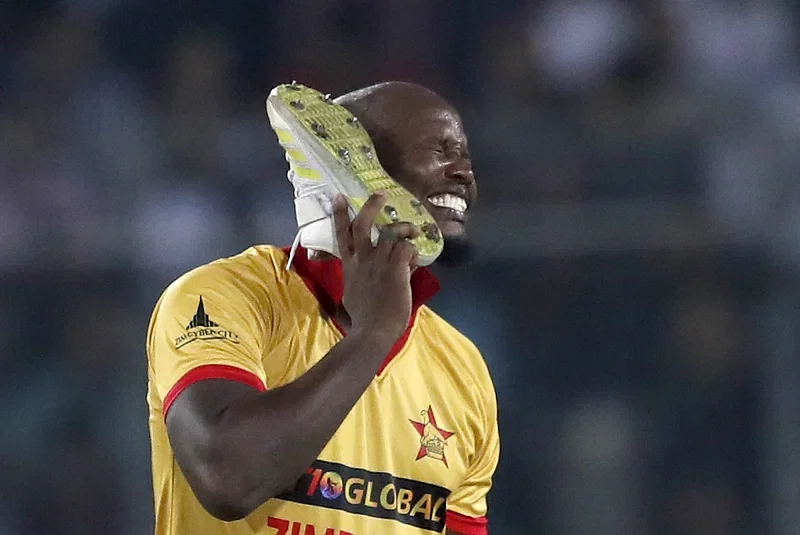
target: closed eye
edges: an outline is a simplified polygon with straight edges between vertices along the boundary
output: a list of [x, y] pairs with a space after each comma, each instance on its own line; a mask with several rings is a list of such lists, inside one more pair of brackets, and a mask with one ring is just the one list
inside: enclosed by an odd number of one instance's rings
[[441, 143], [443, 153], [451, 154], [455, 157], [468, 160], [472, 160], [470, 154], [465, 144], [457, 141], [450, 141], [446, 140]]

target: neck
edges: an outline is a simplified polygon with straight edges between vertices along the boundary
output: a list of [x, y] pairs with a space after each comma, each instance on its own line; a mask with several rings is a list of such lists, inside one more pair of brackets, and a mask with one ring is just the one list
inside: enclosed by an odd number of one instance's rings
[[[344, 306], [340, 305], [335, 312], [334, 316], [337, 322], [345, 331], [349, 331], [351, 324], [350, 318]], [[338, 258], [333, 255], [324, 251], [312, 250], [310, 256], [310, 260], [315, 261], [328, 261]], [[415, 265], [411, 270], [412, 275], [417, 268]]]
[[[344, 306], [339, 304], [333, 315], [336, 321], [345, 332], [349, 331], [351, 326], [351, 320]], [[338, 258], [333, 255], [324, 251], [316, 250], [309, 250], [310, 254], [309, 259], [313, 261], [330, 261]]]

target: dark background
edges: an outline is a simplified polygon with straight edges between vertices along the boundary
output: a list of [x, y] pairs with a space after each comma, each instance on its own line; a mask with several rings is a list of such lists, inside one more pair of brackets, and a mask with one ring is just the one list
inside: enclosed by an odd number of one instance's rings
[[296, 226], [285, 162], [264, 114], [263, 100], [273, 85], [294, 79], [335, 95], [378, 81], [397, 79], [427, 84], [463, 111], [482, 197], [471, 227], [481, 256], [467, 269], [439, 271], [445, 286], [433, 306], [479, 345], [493, 372], [500, 402], [502, 457], [491, 499], [492, 535], [724, 535], [800, 533], [799, 341], [800, 187], [797, 176], [800, 135], [799, 4], [788, 0], [558, 0], [544, 1], [392, 0], [194, 1], [114, 0], [1, 0], [0, 22], [0, 534], [151, 534], [152, 502], [147, 428], [145, 330], [152, 307], [166, 283], [190, 268], [257, 243], [290, 244]]

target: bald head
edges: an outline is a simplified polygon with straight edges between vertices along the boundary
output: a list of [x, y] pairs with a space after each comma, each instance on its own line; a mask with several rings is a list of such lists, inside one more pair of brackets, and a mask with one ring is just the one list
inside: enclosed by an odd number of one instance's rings
[[380, 163], [389, 175], [406, 188], [429, 210], [439, 225], [445, 240], [445, 249], [438, 261], [442, 263], [462, 264], [471, 254], [471, 246], [465, 236], [466, 207], [471, 206], [476, 197], [476, 189], [466, 135], [459, 114], [446, 100], [431, 90], [416, 84], [393, 81], [366, 87], [338, 97], [335, 101], [356, 116], [369, 134], [375, 146]]
[[359, 89], [345, 94], [335, 99], [335, 103], [343, 106], [356, 116], [376, 143], [391, 137], [400, 124], [432, 109], [438, 109], [455, 111], [449, 103], [436, 93], [429, 89], [417, 84], [397, 81], [389, 81]]

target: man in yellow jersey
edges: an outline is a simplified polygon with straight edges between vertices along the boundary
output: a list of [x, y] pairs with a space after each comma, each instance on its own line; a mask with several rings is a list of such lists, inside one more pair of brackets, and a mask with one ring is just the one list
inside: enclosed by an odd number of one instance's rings
[[[499, 456], [496, 396], [487, 368], [476, 346], [424, 304], [438, 289], [437, 279], [421, 263], [414, 244], [421, 230], [402, 220], [381, 227], [377, 238], [373, 224], [387, 207], [387, 194], [372, 194], [352, 219], [347, 197], [334, 194], [323, 219], [306, 217], [297, 202], [302, 236], [294, 249], [257, 245], [236, 256], [211, 262], [180, 277], [165, 290], [153, 312], [147, 338], [150, 422], [157, 534], [362, 535], [446, 533], [450, 535], [487, 535], [487, 496]], [[438, 95], [417, 85], [389, 82], [346, 95], [335, 100], [356, 116], [374, 143], [363, 142], [364, 155], [375, 149], [385, 170], [411, 192], [435, 220], [446, 243], [440, 262], [463, 256], [465, 213], [477, 195], [464, 129], [457, 111]], [[289, 173], [298, 199], [306, 197], [298, 170]], [[325, 169], [310, 178], [325, 183]]]

